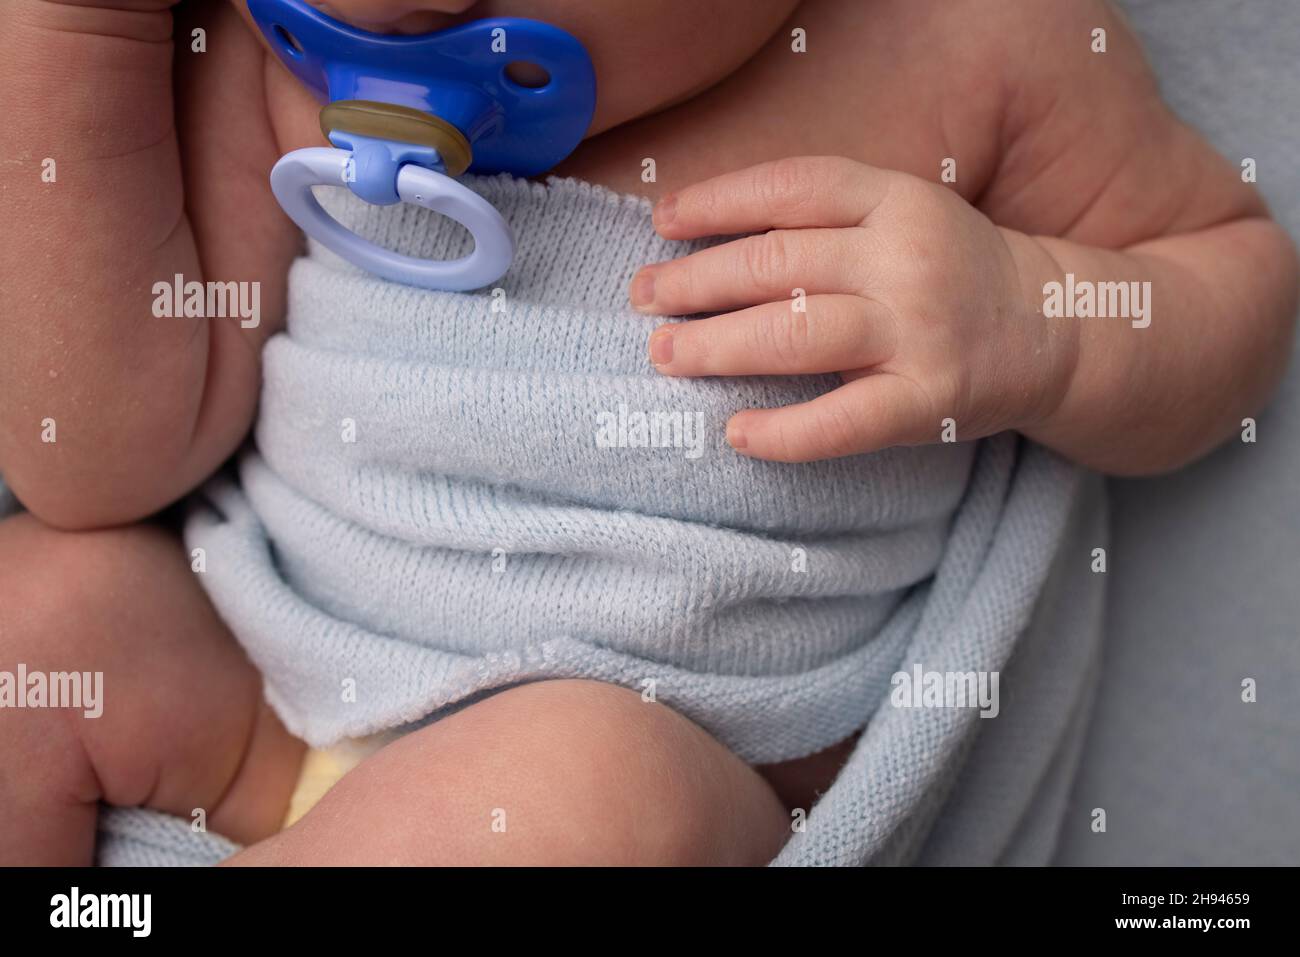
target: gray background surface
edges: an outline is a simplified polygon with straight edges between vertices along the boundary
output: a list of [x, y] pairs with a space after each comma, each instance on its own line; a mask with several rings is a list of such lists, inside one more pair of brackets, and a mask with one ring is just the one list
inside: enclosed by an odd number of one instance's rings
[[[1260, 416], [1257, 444], [1232, 443], [1189, 469], [1159, 479], [1112, 482], [1112, 548], [1109, 565], [1110, 602], [1103, 674], [1095, 715], [1057, 849], [1058, 864], [1300, 864], [1300, 367], [1296, 359], [1274, 404]], [[1258, 163], [1259, 186], [1293, 237], [1300, 237], [1300, 0], [1128, 0], [1124, 4], [1147, 49], [1168, 102], [1235, 163], [1252, 156]], [[1258, 703], [1241, 702], [1241, 681], [1250, 676], [1258, 682]], [[1090, 811], [1099, 806], [1107, 811], [1107, 833], [1092, 834]]]

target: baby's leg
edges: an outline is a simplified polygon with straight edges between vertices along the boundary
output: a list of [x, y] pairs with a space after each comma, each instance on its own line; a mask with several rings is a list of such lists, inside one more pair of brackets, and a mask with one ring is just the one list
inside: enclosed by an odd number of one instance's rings
[[821, 751], [805, 757], [775, 764], [757, 765], [756, 769], [773, 789], [788, 810], [800, 809], [806, 814], [831, 787], [856, 746], [859, 736], [855, 734], [849, 738]]
[[535, 683], [507, 690], [390, 744], [342, 779], [298, 824], [237, 855], [230, 863], [255, 865], [344, 864], [471, 865], [672, 864], [759, 865], [771, 859], [790, 835], [790, 819], [768, 783], [703, 730], [663, 705], [646, 703], [633, 691], [592, 681], [560, 680]]
[[87, 533], [60, 533], [22, 515], [0, 522], [0, 670], [14, 674], [21, 663], [29, 672], [103, 672], [103, 715], [88, 719], [81, 710], [0, 708], [0, 864], [88, 864], [92, 859], [98, 801], [121, 806], [146, 806], [188, 818], [196, 807], [205, 810], [208, 828], [240, 841], [255, 841], [278, 828], [298, 772], [302, 750], [262, 702], [260, 677], [216, 616], [175, 537], [149, 525]]

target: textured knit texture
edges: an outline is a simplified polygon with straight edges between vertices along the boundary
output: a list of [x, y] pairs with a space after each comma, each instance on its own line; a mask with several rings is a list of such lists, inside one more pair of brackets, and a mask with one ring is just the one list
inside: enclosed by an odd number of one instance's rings
[[[644, 344], [656, 322], [627, 308], [626, 286], [636, 266], [690, 251], [653, 235], [647, 203], [569, 180], [537, 185], [502, 177], [470, 182], [501, 210], [519, 238], [519, 254], [498, 295], [435, 293], [378, 281], [315, 247], [291, 272], [288, 330], [267, 343], [256, 443], [238, 461], [237, 474], [212, 481], [186, 527], [187, 546], [205, 551], [203, 585], [266, 679], [268, 699], [290, 730], [316, 745], [431, 719], [495, 689], [542, 678], [580, 675], [642, 689], [694, 719], [747, 761], [768, 762], [809, 755], [867, 727], [851, 762], [780, 857], [780, 863], [844, 864], [954, 858], [924, 845], [984, 723], [973, 709], [894, 709], [888, 699], [890, 676], [914, 663], [939, 671], [1001, 671], [1025, 632], [1082, 490], [1078, 472], [1047, 452], [1008, 434], [982, 443], [941, 444], [805, 465], [760, 462], [737, 455], [723, 441], [725, 421], [738, 408], [795, 403], [828, 389], [834, 379], [673, 380], [652, 371]], [[445, 257], [464, 251], [466, 238], [444, 220], [415, 207], [370, 208], [336, 191], [332, 211], [357, 232], [414, 255]], [[1088, 668], [1059, 676], [1054, 719], [1024, 732], [1038, 744], [1000, 840], [974, 857], [997, 859], [1071, 726]], [[701, 443], [659, 448], [601, 447], [601, 421], [659, 412], [700, 423]], [[131, 860], [119, 811], [107, 816], [116, 861]], [[1081, 641], [1083, 655], [1095, 647], [1095, 629]]]
[[101, 810], [95, 862], [100, 866], [213, 866], [239, 849], [237, 845], [216, 833], [195, 831], [189, 822], [167, 814], [145, 809], [106, 809]]
[[[375, 280], [320, 253], [293, 266], [288, 332], [267, 344], [256, 448], [240, 461], [238, 483], [216, 482], [187, 530], [188, 545], [207, 549], [207, 591], [266, 676], [269, 699], [290, 730], [318, 746], [413, 721], [486, 691], [539, 677], [586, 676], [654, 690], [657, 698], [698, 721], [748, 761], [783, 761], [827, 747], [865, 725], [915, 626], [969, 479], [975, 445], [939, 445], [799, 466], [745, 459], [724, 445], [724, 422], [739, 408], [797, 402], [829, 388], [831, 380], [676, 381], [652, 371], [644, 347], [656, 319], [636, 316], [627, 305], [627, 283], [636, 265], [689, 251], [654, 237], [645, 203], [571, 181], [542, 186], [502, 177], [478, 183], [520, 236], [520, 252], [499, 296], [429, 292]], [[445, 221], [413, 205], [398, 211], [346, 202], [341, 212], [363, 236], [428, 257], [453, 255], [461, 238]], [[602, 416], [689, 416], [703, 440], [697, 449], [599, 447]]]

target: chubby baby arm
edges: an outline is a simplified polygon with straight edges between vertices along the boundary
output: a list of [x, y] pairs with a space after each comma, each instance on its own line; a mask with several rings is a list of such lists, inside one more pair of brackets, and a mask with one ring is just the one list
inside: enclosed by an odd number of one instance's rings
[[[0, 5], [0, 77], [7, 88], [5, 123], [0, 125], [0, 152], [8, 161], [0, 210], [0, 321], [6, 347], [0, 351], [0, 469], [25, 506], [51, 525], [85, 528], [123, 523], [150, 514], [179, 497], [212, 472], [246, 434], [258, 397], [260, 346], [283, 312], [285, 274], [299, 240], [274, 203], [264, 178], [276, 155], [263, 97], [263, 52], [227, 4], [205, 6], [202, 22], [180, 27], [177, 92], [173, 95], [173, 0], [13, 0]], [[184, 282], [248, 282], [245, 304], [257, 297], [260, 316], [171, 318], [155, 315], [156, 284], [173, 284], [178, 274]], [[191, 29], [205, 29], [200, 53]]]
[[[1232, 434], [1272, 393], [1287, 362], [1296, 306], [1296, 251], [1241, 174], [1164, 107], [1136, 44], [1104, 3], [1052, 2], [1034, 12], [1045, 20], [1019, 32], [1030, 39], [1008, 81], [996, 174], [966, 204], [946, 185], [831, 157], [786, 159], [692, 186], [662, 200], [655, 214], [660, 233], [675, 239], [741, 232], [768, 232], [644, 270], [632, 281], [632, 302], [645, 311], [676, 314], [744, 308], [702, 321], [664, 326], [650, 338], [651, 361], [666, 375], [735, 375], [840, 372], [846, 385], [800, 407], [739, 412], [728, 433], [747, 455], [794, 461], [1019, 430], [1084, 465], [1115, 474], [1144, 474], [1179, 467]], [[1109, 30], [1110, 53], [1093, 55], [1086, 38], [1097, 23]]]
[[1272, 395], [1289, 361], [1297, 299], [1297, 268], [1294, 249], [1286, 233], [1268, 218], [1249, 215], [1214, 227], [1142, 243], [1123, 251], [1097, 249], [1061, 239], [1018, 237], [1026, 300], [1057, 316], [1039, 321], [1076, 326], [1077, 356], [1059, 400], [1041, 417], [1020, 427], [1020, 431], [1082, 464], [1113, 475], [1143, 475], [1174, 469], [1199, 457], [1242, 428]]
[[[1111, 4], [1087, 0], [1051, 0], [1041, 8], [1054, 28], [1039, 33], [1036, 56], [1026, 54], [1011, 82], [1018, 94], [1006, 114], [1002, 173], [978, 201], [997, 224], [1035, 237], [1032, 243], [1013, 238], [1026, 302], [1053, 326], [1075, 327], [1080, 347], [1071, 380], [1052, 413], [1022, 431], [1081, 463], [1115, 474], [1147, 474], [1180, 467], [1234, 434], [1271, 396], [1289, 360], [1297, 302], [1297, 256], [1290, 238], [1272, 219], [1253, 185], [1254, 162], [1239, 154], [1229, 162], [1167, 108], [1139, 45]], [[1098, 27], [1106, 31], [1104, 51], [1095, 38]], [[1112, 315], [1117, 294], [1123, 315]]]
[[[101, 674], [111, 705], [92, 717], [52, 707], [0, 711], [0, 747], [19, 771], [0, 780], [0, 863], [90, 863], [98, 805], [145, 806], [184, 816], [203, 808], [214, 831], [252, 841], [274, 830], [284, 812], [301, 748], [261, 701], [261, 678], [217, 617], [173, 534], [147, 524], [93, 531], [54, 531], [124, 524], [162, 508], [205, 478], [245, 435], [257, 400], [259, 348], [283, 309], [284, 273], [297, 242], [265, 187], [265, 169], [275, 157], [261, 96], [262, 52], [227, 5], [203, 7], [204, 21], [176, 28], [191, 43], [192, 28], [204, 28], [205, 53], [185, 43], [173, 119], [171, 4], [160, 0], [13, 0], [0, 5], [0, 73], [10, 96], [0, 135], [0, 153], [8, 162], [0, 194], [0, 329], [0, 472], [32, 513], [0, 521], [0, 666]], [[259, 282], [260, 320], [155, 315], [155, 283], [171, 286], [178, 274], [185, 283], [209, 280]]]
[[[650, 361], [671, 376], [841, 373], [846, 384], [802, 406], [740, 412], [728, 425], [728, 438], [738, 450], [761, 458], [802, 461], [956, 438], [971, 439], [1015, 428], [1086, 466], [1123, 475], [1174, 468], [1217, 444], [1270, 395], [1285, 365], [1295, 306], [1295, 256], [1284, 232], [1252, 211], [1217, 226], [1110, 250], [1003, 229], [941, 186], [838, 158], [803, 158], [772, 163], [708, 181], [666, 199], [656, 211], [660, 231], [673, 238], [768, 229], [763, 233], [642, 270], [631, 286], [633, 303], [648, 311], [671, 314], [733, 310], [704, 320], [663, 326], [649, 339]], [[1123, 304], [1122, 315], [1079, 318], [1076, 291], [1092, 283], [1102, 297], [1094, 312]], [[1053, 317], [1059, 298], [1071, 302], [1066, 315]]]

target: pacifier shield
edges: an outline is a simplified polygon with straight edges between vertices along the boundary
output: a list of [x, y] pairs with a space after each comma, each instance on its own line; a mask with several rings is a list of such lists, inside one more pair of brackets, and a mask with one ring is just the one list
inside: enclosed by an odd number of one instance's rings
[[[299, 0], [248, 0], [248, 7], [264, 37], [288, 69], [323, 102], [372, 101], [430, 114], [455, 128], [468, 142], [472, 156], [467, 171], [532, 176], [554, 167], [578, 146], [590, 125], [596, 98], [595, 73], [588, 53], [576, 37], [554, 26], [522, 18], [489, 18], [421, 36], [377, 35], [342, 23]], [[523, 85], [509, 78], [509, 67], [516, 63], [536, 64], [550, 77], [540, 86]]]

